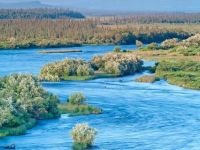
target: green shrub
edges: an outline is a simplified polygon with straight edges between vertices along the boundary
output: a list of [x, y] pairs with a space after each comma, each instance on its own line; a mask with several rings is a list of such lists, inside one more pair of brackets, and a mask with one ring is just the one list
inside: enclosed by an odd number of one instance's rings
[[54, 81], [58, 81], [62, 80], [69, 79], [69, 77], [74, 76], [80, 76], [78, 77], [86, 76], [90, 76], [94, 75], [94, 71], [90, 64], [90, 63], [87, 62], [80, 59], [65, 59], [65, 60], [52, 63], [46, 65], [42, 68], [39, 76], [41, 80]]
[[96, 135], [97, 133], [97, 132], [94, 128], [90, 127], [87, 123], [83, 123], [81, 124], [76, 124], [76, 125], [72, 130], [71, 134], [74, 141], [73, 147], [76, 149], [80, 149], [81, 150], [89, 147], [92, 146], [93, 143]]
[[59, 111], [57, 106], [58, 104], [58, 98], [55, 96], [49, 93], [42, 88], [37, 78], [31, 75], [12, 74], [14, 75], [7, 76], [0, 79], [0, 115], [0, 130], [6, 128], [9, 132], [9, 129], [15, 130], [22, 129], [26, 130], [25, 124], [26, 124], [28, 120], [32, 119], [36, 120], [41, 119], [45, 119], [56, 118], [60, 116]]
[[75, 104], [78, 105], [83, 104], [86, 100], [86, 98], [83, 93], [73, 93], [73, 94], [69, 96], [68, 102], [71, 104]]
[[104, 73], [119, 75], [127, 75], [132, 74], [136, 72], [138, 72], [142, 70], [142, 66], [143, 62], [134, 55], [129, 53], [108, 53], [102, 56], [96, 56], [92, 58], [91, 63], [95, 65], [92, 65], [96, 67], [96, 70], [106, 72]]

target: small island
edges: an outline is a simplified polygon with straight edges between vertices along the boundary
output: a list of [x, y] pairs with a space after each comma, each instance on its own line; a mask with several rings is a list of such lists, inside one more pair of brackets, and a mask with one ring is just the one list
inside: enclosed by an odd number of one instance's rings
[[46, 65], [41, 69], [39, 77], [42, 80], [47, 81], [51, 81], [74, 80], [86, 80], [99, 78], [112, 77], [123, 76], [133, 74], [142, 71], [142, 69], [143, 61], [134, 55], [130, 55], [129, 53], [122, 53], [112, 52], [106, 54], [102, 56], [95, 56], [89, 61], [85, 61], [81, 59], [66, 59], [62, 61], [59, 61], [52, 63]]
[[102, 113], [102, 109], [98, 108], [94, 106], [92, 106], [86, 103], [86, 97], [81, 93], [72, 93], [74, 94], [70, 95], [66, 103], [59, 104], [58, 107], [61, 113], [64, 114], [69, 114], [69, 116], [74, 116], [85, 115], [96, 114], [100, 114]]

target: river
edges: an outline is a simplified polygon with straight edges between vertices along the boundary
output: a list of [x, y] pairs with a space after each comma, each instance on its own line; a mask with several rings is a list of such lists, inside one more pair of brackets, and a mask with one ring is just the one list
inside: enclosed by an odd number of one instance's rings
[[[63, 114], [60, 119], [40, 121], [37, 126], [30, 130], [24, 135], [19, 136], [5, 137], [0, 139], [0, 145], [16, 144], [18, 150], [70, 150], [72, 145], [72, 140], [70, 136], [70, 132], [73, 126], [77, 123], [88, 122], [91, 126], [96, 128], [98, 133], [92, 150], [200, 150], [200, 92], [170, 85], [164, 81], [160, 81], [155, 83], [140, 83], [134, 82], [134, 79], [144, 74], [148, 74], [146, 71], [145, 73], [117, 78], [113, 78], [99, 79], [87, 81], [69, 81], [53, 83], [49, 82], [43, 83], [43, 87], [49, 91], [59, 96], [61, 101], [65, 101], [67, 97], [73, 92], [80, 91], [84, 92], [87, 97], [87, 102], [103, 109], [103, 114], [99, 115], [82, 116], [78, 117], [69, 117]], [[80, 49], [84, 52], [76, 53], [54, 54], [39, 54], [37, 50], [6, 50], [0, 51], [0, 76], [2, 76], [17, 72], [37, 74], [43, 65], [49, 62], [63, 59], [67, 57], [90, 59], [93, 55], [101, 54], [113, 50], [114, 46], [85, 46], [72, 49]], [[122, 49], [134, 49], [136, 46], [122, 46]], [[152, 62], [146, 62], [146, 64], [152, 64]]]

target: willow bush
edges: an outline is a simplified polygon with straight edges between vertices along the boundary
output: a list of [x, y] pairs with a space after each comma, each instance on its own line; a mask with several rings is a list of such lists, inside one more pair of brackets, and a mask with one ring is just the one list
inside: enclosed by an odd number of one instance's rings
[[91, 62], [94, 67], [94, 69], [99, 70], [97, 71], [102, 71], [109, 74], [113, 74], [122, 76], [123, 75], [127, 75], [132, 74], [136, 72], [138, 72], [142, 70], [142, 66], [143, 62], [134, 55], [129, 53], [108, 53], [102, 56], [96, 56], [92, 58]]
[[118, 76], [128, 75], [142, 70], [143, 61], [138, 58], [134, 55], [130, 53], [123, 53], [120, 52], [116, 53], [108, 53], [102, 56], [95, 56], [90, 60], [92, 61], [87, 62], [81, 59], [66, 59], [62, 61], [59, 61], [52, 63], [46, 65], [42, 68], [39, 76], [41, 80], [53, 81], [70, 80], [83, 80], [92, 79], [96, 77], [98, 77], [98, 73], [101, 72], [105, 74], [110, 74]]
[[[2, 78], [0, 78], [0, 114], [1, 112], [0, 119], [0, 135], [3, 131], [3, 133], [8, 133], [9, 135], [9, 130], [13, 129], [13, 133], [14, 133], [14, 129], [13, 128], [20, 130], [20, 127], [23, 127], [23, 131], [25, 127], [24, 125], [31, 120], [45, 119], [56, 118], [60, 116], [60, 114], [57, 106], [58, 104], [58, 98], [55, 96], [49, 93], [42, 88], [37, 78], [31, 75], [12, 74], [14, 75], [7, 76]], [[31, 125], [26, 126], [30, 128]], [[35, 124], [33, 120], [32, 122]]]
[[40, 77], [40, 79], [50, 81], [56, 81], [65, 80], [68, 78], [66, 77], [75, 76], [92, 76], [94, 73], [93, 69], [89, 63], [81, 59], [64, 59], [63, 61], [59, 61], [45, 65], [41, 70]]
[[97, 133], [97, 132], [94, 128], [90, 127], [87, 123], [83, 123], [81, 124], [76, 124], [71, 133], [72, 137], [74, 141], [73, 147], [76, 149], [84, 149], [89, 147], [92, 146], [93, 143], [96, 135]]

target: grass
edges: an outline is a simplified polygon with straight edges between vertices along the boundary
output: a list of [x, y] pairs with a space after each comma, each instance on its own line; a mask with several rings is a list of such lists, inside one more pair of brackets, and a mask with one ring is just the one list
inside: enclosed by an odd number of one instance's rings
[[13, 128], [0, 128], [0, 137], [9, 136], [14, 136], [18, 135], [25, 134], [25, 132], [29, 129], [33, 128], [36, 124], [37, 121], [34, 119], [28, 119], [26, 123], [20, 126]]
[[140, 82], [151, 83], [153, 83], [160, 80], [159, 78], [154, 75], [144, 75], [144, 76], [138, 78], [134, 81]]
[[200, 57], [198, 56], [186, 56], [179, 54], [178, 53], [165, 50], [152, 50], [142, 51], [139, 50], [135, 51], [130, 52], [135, 55], [140, 57], [145, 60], [152, 60], [156, 61], [160, 62], [158, 61], [169, 60], [179, 60], [196, 61], [200, 61]]
[[[198, 55], [188, 56], [182, 54], [179, 52], [178, 54], [176, 51], [164, 50], [148, 50], [144, 51], [136, 50], [138, 51], [134, 51], [131, 53], [140, 57], [145, 60], [151, 60], [156, 61], [160, 64], [156, 67], [156, 77], [165, 79], [168, 83], [182, 87], [192, 89], [200, 90], [200, 66], [200, 58]], [[196, 69], [190, 69], [196, 65]], [[139, 80], [147, 80], [143, 78]]]
[[175, 60], [173, 61], [163, 61], [159, 63], [156, 69], [156, 76], [161, 78], [165, 79], [171, 84], [177, 85], [186, 88], [195, 89], [200, 90], [200, 62], [188, 61], [179, 61]]
[[102, 110], [101, 109], [94, 106], [93, 106], [86, 104], [79, 104], [81, 105], [66, 103], [64, 104], [60, 104], [58, 107], [61, 113], [64, 114], [69, 114], [69, 116], [77, 116], [84, 115], [97, 114], [101, 114], [102, 112]]
[[157, 73], [157, 77], [158, 76], [161, 78], [163, 78], [167, 80], [169, 84], [177, 85], [181, 87], [193, 89], [200, 90], [200, 73], [192, 72], [178, 71], [176, 72], [165, 71]]

